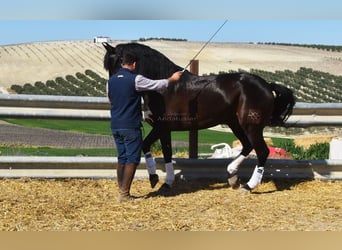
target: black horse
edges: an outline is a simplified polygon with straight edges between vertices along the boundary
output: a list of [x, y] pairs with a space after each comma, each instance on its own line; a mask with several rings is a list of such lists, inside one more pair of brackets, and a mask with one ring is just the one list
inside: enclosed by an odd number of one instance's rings
[[[269, 150], [263, 138], [263, 130], [265, 126], [278, 125], [283, 125], [292, 112], [295, 101], [292, 91], [284, 86], [267, 82], [259, 76], [247, 73], [230, 73], [211, 76], [199, 76], [192, 74], [186, 70], [178, 83], [169, 86], [167, 90], [161, 93], [151, 91], [143, 94], [145, 105], [150, 111], [147, 118], [151, 121], [152, 130], [143, 141], [143, 151], [146, 158], [150, 157], [150, 147], [156, 140], [160, 139], [166, 168], [166, 181], [161, 188], [170, 188], [174, 178], [172, 162], [171, 131], [204, 129], [221, 124], [227, 124], [235, 135], [240, 141], [243, 147], [241, 154], [226, 167], [229, 175], [228, 182], [234, 189], [239, 186], [237, 174], [238, 167], [254, 148], [257, 155], [258, 163], [249, 181], [243, 186], [244, 190], [252, 190], [261, 182], [265, 163], [269, 154]], [[147, 46], [135, 43], [120, 44], [114, 47], [104, 42], [106, 50], [104, 61], [104, 68], [109, 71], [109, 77], [120, 68], [121, 58], [126, 51], [134, 52], [138, 58], [136, 73], [152, 79], [161, 79], [168, 78], [173, 73], [182, 69], [159, 52]], [[151, 186], [154, 187], [157, 181], [157, 175], [150, 175]], [[150, 159], [149, 163], [154, 165]]]

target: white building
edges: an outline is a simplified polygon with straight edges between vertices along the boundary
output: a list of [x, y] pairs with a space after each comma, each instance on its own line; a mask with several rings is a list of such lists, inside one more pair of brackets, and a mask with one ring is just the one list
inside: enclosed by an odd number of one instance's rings
[[110, 37], [102, 36], [97, 36], [95, 37], [94, 38], [94, 43], [100, 43], [107, 42], [111, 42], [111, 38]]

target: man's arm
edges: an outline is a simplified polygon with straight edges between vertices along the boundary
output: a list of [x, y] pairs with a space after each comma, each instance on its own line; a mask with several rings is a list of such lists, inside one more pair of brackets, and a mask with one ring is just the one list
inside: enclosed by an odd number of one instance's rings
[[182, 73], [181, 71], [176, 71], [171, 77], [167, 79], [157, 80], [152, 80], [141, 75], [137, 75], [135, 81], [136, 90], [139, 91], [143, 91], [152, 90], [156, 91], [167, 88], [168, 84], [177, 82], [180, 78]]

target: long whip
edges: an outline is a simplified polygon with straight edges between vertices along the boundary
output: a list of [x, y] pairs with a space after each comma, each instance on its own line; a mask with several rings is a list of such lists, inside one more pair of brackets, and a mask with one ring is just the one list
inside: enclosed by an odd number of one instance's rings
[[202, 51], [211, 41], [220, 30], [221, 30], [228, 20], [225, 20], [224, 22], [216, 31], [210, 38], [202, 47], [187, 65], [184, 67], [183, 72], [188, 68], [191, 63], [191, 61], [195, 60], [195, 59]]

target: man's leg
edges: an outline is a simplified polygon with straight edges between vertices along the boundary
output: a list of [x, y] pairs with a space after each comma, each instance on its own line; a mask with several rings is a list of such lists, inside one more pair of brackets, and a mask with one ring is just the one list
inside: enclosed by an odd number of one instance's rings
[[117, 179], [119, 188], [123, 187], [122, 186], [123, 179], [124, 173], [124, 169], [125, 165], [123, 164], [118, 163], [117, 166]]
[[122, 202], [131, 200], [135, 199], [130, 195], [130, 190], [132, 182], [134, 178], [137, 167], [139, 165], [141, 156], [142, 138], [141, 129], [128, 129], [123, 131], [124, 143], [125, 147], [126, 163], [124, 166], [123, 176], [122, 181], [122, 185], [120, 189], [119, 196], [119, 201]]
[[122, 184], [119, 191], [119, 201], [122, 202], [123, 202], [135, 199], [130, 195], [130, 190], [132, 182], [134, 178], [136, 170], [138, 164], [134, 163], [129, 163], [124, 166], [124, 171], [122, 180]]

